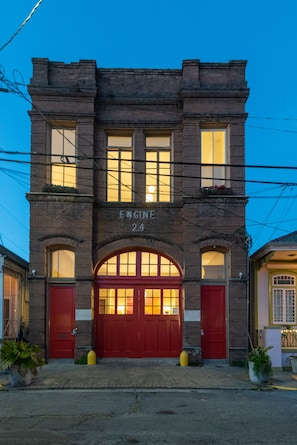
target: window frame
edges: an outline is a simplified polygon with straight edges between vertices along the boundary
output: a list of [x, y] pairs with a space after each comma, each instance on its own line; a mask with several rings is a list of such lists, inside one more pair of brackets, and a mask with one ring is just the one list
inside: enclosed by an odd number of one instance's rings
[[[272, 325], [283, 326], [292, 326], [296, 325], [296, 276], [291, 273], [280, 272], [271, 274], [270, 279], [270, 302], [271, 300], [270, 309], [270, 321]], [[279, 304], [279, 313], [277, 313], [276, 302], [277, 298], [281, 299], [281, 304]], [[293, 299], [292, 305], [288, 300]], [[291, 281], [291, 283], [285, 283], [286, 280]], [[294, 292], [292, 296], [289, 295], [290, 292]], [[291, 317], [293, 321], [287, 321]], [[277, 282], [278, 279], [283, 282]]]
[[[65, 187], [71, 187], [76, 188], [77, 184], [77, 125], [71, 125], [67, 126], [62, 124], [58, 126], [52, 126], [50, 130], [50, 184], [53, 185]], [[63, 150], [55, 150], [55, 142], [53, 133], [56, 132], [62, 136], [62, 145], [60, 148]], [[74, 142], [64, 133], [68, 131], [74, 133]], [[62, 178], [61, 180], [57, 180], [55, 176], [57, 176], [59, 170], [61, 170]], [[68, 153], [69, 147], [73, 147], [72, 153]], [[67, 169], [73, 171], [73, 175], [69, 174], [69, 170], [67, 173]], [[60, 161], [56, 163], [55, 159], [59, 159]], [[58, 172], [54, 172], [54, 168], [56, 168]], [[64, 143], [66, 139], [69, 144]]]
[[[201, 161], [201, 172], [200, 179], [202, 188], [226, 188], [230, 187], [230, 171], [228, 166], [227, 166], [230, 154], [229, 151], [229, 134], [228, 127], [224, 126], [222, 127], [207, 127], [201, 128], [200, 133]], [[215, 133], [224, 132], [224, 145], [223, 162], [213, 162], [216, 155], [214, 151], [215, 149], [215, 145], [214, 141]], [[212, 137], [211, 150], [212, 150], [211, 157], [211, 162], [204, 162], [204, 151], [203, 134], [207, 134], [205, 133], [210, 133]], [[217, 177], [216, 169], [222, 169], [223, 174], [219, 177]], [[207, 170], [210, 172], [209, 174]]]
[[[127, 133], [123, 132], [119, 133], [108, 133], [106, 135], [106, 202], [116, 202], [120, 203], [125, 202], [133, 202], [134, 198], [134, 138], [131, 132]], [[109, 138], [131, 138], [131, 142], [130, 146], [117, 144], [115, 145], [109, 145]], [[109, 164], [116, 161], [117, 166], [113, 175], [108, 172], [111, 171]], [[123, 173], [129, 176], [130, 180], [128, 185], [125, 185], [122, 181]], [[130, 160], [124, 159], [124, 155], [130, 153]], [[124, 199], [128, 190], [130, 194], [129, 199]], [[124, 169], [123, 167], [125, 163], [129, 163], [128, 168]], [[116, 155], [114, 158], [109, 155], [114, 152]], [[114, 191], [110, 190], [112, 186], [116, 187]], [[117, 195], [117, 199], [112, 199], [113, 195]], [[111, 198], [109, 198], [110, 194]]]
[[[75, 279], [76, 258], [75, 251], [72, 249], [68, 247], [64, 246], [60, 246], [60, 247], [50, 249], [48, 252], [48, 276], [50, 281], [74, 281]], [[65, 252], [71, 252], [72, 255], [73, 253], [73, 275], [69, 276], [66, 276], [54, 275], [53, 271], [53, 267], [54, 255], [60, 252]], [[57, 274], [60, 274], [59, 270]]]
[[[173, 149], [173, 136], [171, 132], [155, 132], [153, 133], [145, 133], [145, 138], [145, 202], [160, 203], [165, 203], [172, 202], [173, 196], [173, 189], [172, 185], [173, 181], [172, 163]], [[146, 141], [150, 138], [163, 138], [169, 138], [169, 145], [148, 145]], [[156, 153], [156, 161], [147, 160], [147, 155], [150, 154]], [[153, 175], [157, 175], [153, 184], [148, 184], [148, 178]], [[166, 167], [169, 173], [162, 173], [162, 164], [168, 164], [170, 168]], [[169, 154], [169, 161], [167, 162], [159, 159], [164, 154]], [[166, 196], [166, 192], [162, 191], [163, 188], [168, 190], [168, 199], [162, 199], [162, 196]], [[149, 190], [149, 187], [157, 187], [155, 192]], [[151, 169], [156, 171], [156, 173], [151, 173], [147, 171]], [[164, 181], [164, 178], [169, 176], [169, 181]], [[151, 198], [155, 195], [155, 200]]]

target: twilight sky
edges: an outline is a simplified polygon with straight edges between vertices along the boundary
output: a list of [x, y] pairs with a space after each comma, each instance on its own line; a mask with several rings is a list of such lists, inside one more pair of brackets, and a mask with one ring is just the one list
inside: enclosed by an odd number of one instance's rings
[[[10, 0], [1, 5], [0, 21], [0, 88], [7, 88], [1, 81], [3, 75], [10, 84], [11, 93], [0, 92], [0, 182], [2, 192], [0, 196], [0, 243], [25, 259], [29, 260], [29, 207], [26, 197], [29, 187], [30, 122], [28, 112], [31, 108], [26, 88], [32, 74], [32, 58], [41, 57], [68, 63], [86, 59], [96, 60], [98, 68], [164, 68], [181, 69], [183, 59], [199, 59], [203, 62], [225, 62], [238, 59], [248, 61], [246, 76], [250, 90], [250, 95], [246, 107], [249, 116], [246, 123], [246, 190], [249, 200], [247, 208], [247, 231], [252, 239], [252, 253], [270, 240], [297, 230], [297, 84], [296, 80], [297, 62], [297, 0], [278, 1], [274, 0], [184, 0], [124, 0]], [[22, 95], [16, 90], [15, 81]], [[288, 168], [268, 168], [264, 167], [292, 167]]]

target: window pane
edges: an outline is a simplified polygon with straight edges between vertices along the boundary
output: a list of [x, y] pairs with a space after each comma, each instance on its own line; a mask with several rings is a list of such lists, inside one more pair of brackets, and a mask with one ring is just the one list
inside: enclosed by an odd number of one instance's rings
[[129, 315], [133, 314], [133, 303], [134, 289], [117, 289], [117, 314], [120, 315]]
[[286, 289], [285, 292], [285, 298], [286, 306], [285, 310], [286, 316], [285, 322], [288, 323], [294, 323], [295, 321], [295, 290], [291, 289], [291, 290]]
[[59, 250], [52, 252], [51, 259], [51, 277], [56, 278], [71, 278], [75, 276], [74, 267], [74, 260], [75, 256], [74, 252], [67, 250]]
[[171, 139], [170, 135], [166, 135], [162, 136], [146, 136], [146, 146], [149, 147], [170, 147], [171, 145]]
[[215, 131], [213, 135], [213, 145], [214, 143], [213, 150], [213, 162], [216, 164], [222, 163], [223, 165], [225, 162], [225, 132], [223, 131]]
[[115, 314], [115, 289], [99, 289], [99, 314]]
[[142, 252], [142, 256], [141, 273], [142, 276], [158, 276], [158, 255], [153, 253], [146, 252]]
[[144, 311], [145, 315], [160, 315], [161, 313], [161, 293], [160, 289], [145, 289], [144, 300]]
[[202, 162], [203, 163], [213, 163], [213, 159], [212, 140], [212, 132], [208, 131], [202, 131], [201, 136], [201, 148], [202, 156], [201, 154]]
[[[201, 154], [202, 164], [226, 164], [226, 130], [201, 130]], [[206, 187], [225, 185], [226, 181], [226, 167], [222, 165], [221, 167], [213, 165], [215, 166], [201, 166], [201, 186]]]
[[162, 310], [163, 315], [178, 315], [179, 313], [179, 291], [176, 289], [164, 289], [163, 292], [163, 312]]
[[209, 251], [202, 254], [202, 264], [201, 279], [209, 279], [213, 280], [220, 279], [225, 279], [225, 254], [215, 251]]
[[160, 271], [160, 275], [163, 276], [180, 276], [179, 271], [177, 268], [171, 261], [164, 257], [161, 257]]
[[61, 128], [59, 129], [52, 129], [51, 134], [51, 161], [52, 165], [51, 178], [51, 184], [58, 185], [74, 187], [76, 186], [76, 145], [76, 133], [75, 129], [65, 129]]
[[274, 289], [273, 294], [273, 319], [275, 323], [282, 323], [283, 317], [283, 301], [282, 290], [276, 289]]
[[132, 201], [132, 151], [122, 150], [120, 149], [116, 151], [114, 150], [108, 150], [107, 173], [107, 200], [110, 202], [128, 202]]
[[120, 264], [120, 275], [123, 276], [135, 276], [136, 274], [136, 252], [130, 252], [126, 253], [120, 254], [119, 258]]
[[117, 274], [117, 256], [115, 256], [109, 259], [101, 265], [98, 271], [98, 275], [101, 276], [116, 276]]
[[170, 152], [166, 151], [167, 152], [160, 152], [159, 155], [160, 164], [159, 171], [159, 201], [163, 202], [167, 202], [170, 201], [170, 181], [171, 183], [170, 173], [171, 169], [170, 164]]
[[132, 147], [132, 137], [131, 135], [127, 136], [119, 135], [112, 136], [114, 135], [108, 135], [107, 139], [108, 143], [108, 147]]

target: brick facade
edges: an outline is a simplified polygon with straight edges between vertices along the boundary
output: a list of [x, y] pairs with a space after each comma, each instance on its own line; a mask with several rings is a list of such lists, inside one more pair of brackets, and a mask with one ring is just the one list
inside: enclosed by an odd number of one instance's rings
[[[33, 59], [33, 75], [29, 88], [33, 104], [30, 114], [32, 125], [32, 154], [31, 187], [28, 197], [31, 217], [30, 244], [30, 270], [34, 269], [39, 273], [30, 280], [30, 326], [31, 340], [43, 346], [47, 356], [49, 343], [49, 285], [47, 257], [48, 250], [56, 246], [65, 246], [75, 250], [76, 266], [75, 276], [76, 310], [91, 311], [91, 320], [77, 319], [80, 334], [76, 338], [75, 356], [79, 357], [86, 346], [93, 344], [93, 272], [97, 264], [119, 250], [148, 249], [162, 253], [173, 259], [181, 268], [183, 275], [183, 306], [185, 314], [200, 313], [201, 252], [218, 249], [226, 254], [227, 276], [223, 284], [226, 289], [227, 350], [226, 357], [230, 362], [245, 360], [247, 349], [247, 253], [245, 223], [244, 138], [245, 108], [248, 92], [245, 76], [246, 61], [231, 61], [227, 63], [202, 63], [198, 60], [185, 60], [181, 69], [105, 69], [97, 67], [95, 61], [83, 61], [68, 64], [51, 62], [46, 59]], [[106, 201], [106, 132], [115, 131], [132, 131], [134, 140], [135, 171], [143, 170], [143, 164], [146, 132], [169, 131], [173, 139], [173, 200], [167, 203], [144, 203], [144, 175], [138, 175], [133, 186], [135, 191], [133, 202], [112, 203]], [[77, 170], [77, 193], [58, 193], [44, 189], [44, 185], [49, 183], [49, 133], [51, 126], [69, 123], [75, 123], [78, 135], [77, 148], [80, 155]], [[200, 147], [200, 128], [223, 128], [228, 128], [229, 168], [229, 186], [225, 193], [205, 194], [201, 188], [200, 177], [201, 152]], [[187, 314], [182, 321], [182, 346], [200, 358], [200, 317], [193, 321]], [[154, 209], [154, 218], [145, 219], [145, 232], [131, 232], [131, 222], [138, 223], [140, 212]], [[238, 280], [239, 272], [243, 272], [243, 280]]]

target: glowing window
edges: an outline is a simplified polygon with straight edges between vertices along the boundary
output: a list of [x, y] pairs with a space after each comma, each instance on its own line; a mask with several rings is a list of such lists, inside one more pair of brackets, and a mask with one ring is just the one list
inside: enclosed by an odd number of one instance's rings
[[141, 274], [143, 276], [158, 276], [158, 255], [153, 253], [147, 252], [142, 252]]
[[51, 184], [72, 187], [76, 187], [76, 129], [56, 128], [51, 130]]
[[107, 138], [107, 201], [112, 202], [132, 202], [132, 136], [115, 136], [109, 135]]
[[73, 278], [75, 275], [75, 255], [73, 251], [67, 250], [56, 250], [51, 253], [51, 278]]
[[201, 278], [204, 279], [218, 280], [225, 279], [225, 255], [217, 251], [208, 251], [202, 254], [202, 263]]
[[124, 253], [120, 254], [119, 259], [119, 264], [120, 276], [135, 276], [136, 274], [136, 252], [126, 252], [128, 253]]
[[134, 289], [126, 288], [109, 288], [107, 289], [99, 289], [99, 314], [104, 315], [133, 315], [134, 293]]
[[146, 136], [146, 202], [169, 202], [171, 199], [171, 137], [168, 135], [160, 136]]
[[227, 181], [226, 168], [227, 159], [226, 148], [226, 130], [201, 130], [201, 156], [202, 164], [209, 164], [201, 167], [201, 187], [223, 186], [226, 185], [226, 179]]
[[179, 313], [179, 293], [178, 289], [163, 289], [162, 307], [162, 311], [163, 315], [178, 315]]
[[101, 277], [108, 276], [118, 276], [123, 277], [127, 276], [158, 277], [179, 277], [180, 273], [178, 268], [173, 262], [159, 254], [145, 251], [132, 251], [128, 252], [120, 253], [106, 260], [99, 268], [97, 275]]
[[145, 315], [160, 315], [161, 313], [161, 290], [159, 289], [147, 289], [145, 290], [144, 301], [144, 311]]

